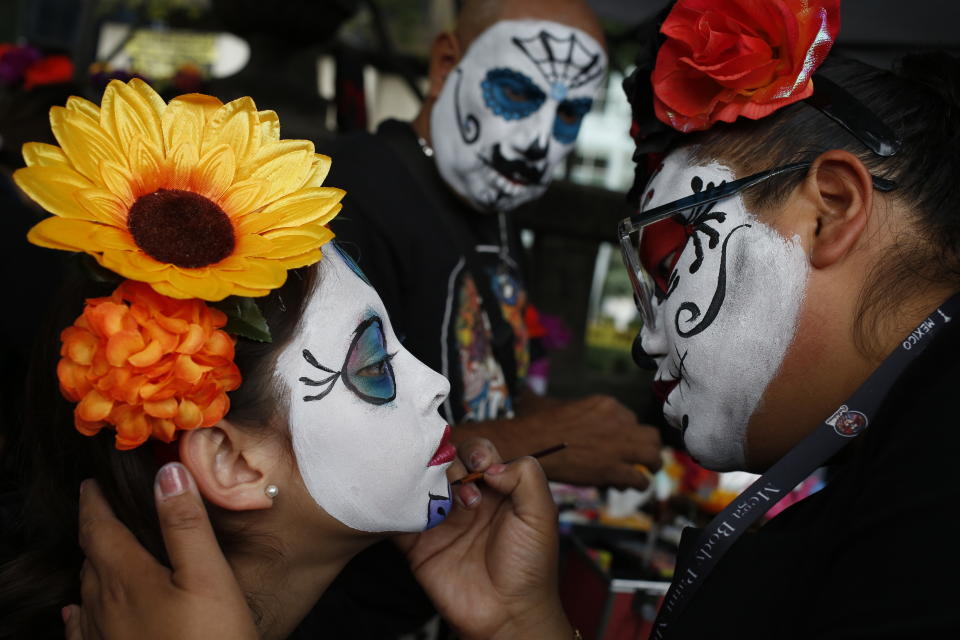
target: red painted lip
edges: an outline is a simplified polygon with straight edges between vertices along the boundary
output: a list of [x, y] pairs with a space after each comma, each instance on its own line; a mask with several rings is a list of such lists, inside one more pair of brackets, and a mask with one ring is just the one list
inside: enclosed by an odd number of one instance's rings
[[439, 445], [427, 466], [430, 467], [445, 464], [453, 461], [456, 455], [456, 449], [454, 445], [449, 442], [451, 430], [450, 425], [446, 425]]
[[662, 401], [666, 401], [672, 390], [678, 386], [680, 380], [657, 380], [652, 383], [653, 391]]

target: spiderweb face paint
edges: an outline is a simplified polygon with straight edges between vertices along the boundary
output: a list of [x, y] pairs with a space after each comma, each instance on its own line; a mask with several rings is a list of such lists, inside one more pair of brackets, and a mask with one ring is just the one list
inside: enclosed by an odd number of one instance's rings
[[278, 358], [277, 373], [289, 391], [289, 426], [298, 467], [310, 494], [326, 512], [348, 526], [363, 531], [420, 531], [441, 521], [451, 509], [450, 491], [445, 472], [451, 460], [452, 448], [440, 446], [448, 441], [448, 428], [437, 410], [449, 391], [449, 383], [400, 346], [379, 297], [354, 266], [333, 244], [325, 246], [319, 286], [311, 293], [297, 332]]
[[[664, 398], [664, 416], [672, 426], [683, 429], [685, 445], [701, 464], [716, 471], [743, 468], [747, 424], [779, 367], [793, 338], [810, 266], [798, 239], [786, 240], [748, 211], [740, 194], [734, 197], [684, 213], [682, 219], [668, 219], [644, 229], [640, 252], [646, 268], [654, 277], [663, 293], [654, 303], [658, 328], [641, 330], [642, 349], [657, 361], [654, 390]], [[721, 164], [690, 166], [688, 149], [671, 152], [660, 171], [654, 175], [641, 200], [644, 211], [735, 178], [733, 171]]]
[[607, 59], [604, 50], [591, 36], [578, 29], [549, 21], [511, 20], [495, 23], [472, 42], [459, 64], [448, 77], [431, 114], [431, 135], [437, 166], [444, 180], [479, 211], [507, 211], [541, 195], [551, 180], [555, 168], [572, 149], [582, 121], [604, 79]]

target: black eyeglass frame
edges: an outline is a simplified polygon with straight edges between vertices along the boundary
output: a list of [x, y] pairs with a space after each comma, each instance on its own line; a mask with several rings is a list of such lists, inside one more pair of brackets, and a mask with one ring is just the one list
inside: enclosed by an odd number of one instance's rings
[[[636, 304], [645, 325], [655, 329], [656, 323], [651, 303], [657, 287], [652, 278], [640, 263], [638, 237], [635, 246], [631, 239], [632, 234], [648, 226], [684, 211], [729, 198], [751, 187], [783, 174], [809, 169], [813, 162], [798, 162], [767, 170], [730, 182], [725, 182], [702, 191], [630, 216], [620, 221], [618, 231], [622, 258], [632, 284]], [[874, 188], [882, 193], [894, 190], [897, 186], [894, 181], [876, 176], [871, 176]]]

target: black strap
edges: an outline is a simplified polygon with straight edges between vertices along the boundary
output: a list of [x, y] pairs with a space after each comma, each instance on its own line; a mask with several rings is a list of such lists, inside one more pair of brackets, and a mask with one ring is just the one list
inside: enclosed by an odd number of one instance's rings
[[436, 212], [436, 218], [441, 226], [445, 228], [465, 261], [465, 267], [472, 276], [480, 292], [482, 306], [491, 325], [491, 348], [502, 370], [511, 398], [516, 399], [518, 392], [518, 370], [515, 349], [515, 335], [512, 325], [504, 318], [498, 295], [494, 292], [492, 279], [485, 275], [476, 250], [475, 238], [458, 211], [465, 206], [457, 201], [439, 175], [433, 161], [423, 153], [410, 126], [404, 123], [387, 121], [379, 127], [378, 133], [401, 159], [418, 183], [432, 206], [427, 208]]
[[956, 317], [960, 320], [960, 293], [948, 300], [917, 326], [872, 374], [857, 391], [813, 432], [798, 444], [736, 498], [705, 527], [688, 555], [678, 560], [671, 585], [660, 608], [650, 636], [652, 640], [668, 638], [672, 625], [722, 556], [747, 529], [802, 481], [863, 432], [889, 391], [906, 368], [927, 346], [936, 334]]

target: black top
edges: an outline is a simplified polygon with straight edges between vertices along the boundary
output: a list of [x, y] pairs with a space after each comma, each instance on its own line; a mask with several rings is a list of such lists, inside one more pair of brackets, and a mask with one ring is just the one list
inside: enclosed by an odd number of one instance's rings
[[[960, 382], [960, 328], [952, 327], [940, 335], [903, 375], [887, 398], [872, 425], [831, 466], [827, 487], [782, 512], [757, 531], [744, 536], [732, 547], [674, 623], [674, 638], [933, 638], [960, 637], [960, 617], [955, 580], [960, 571], [957, 543], [960, 538], [960, 480], [955, 459], [960, 449], [960, 426], [954, 403]], [[692, 547], [699, 530], [685, 530], [680, 553]]]
[[[461, 201], [441, 179], [432, 159], [424, 153], [410, 124], [388, 119], [373, 136], [365, 132], [346, 134], [317, 151], [332, 156], [332, 169], [324, 184], [347, 190], [342, 211], [331, 225], [341, 245], [354, 256], [382, 298], [396, 332], [410, 352], [451, 381], [451, 396], [441, 409], [451, 423], [509, 417], [513, 408], [511, 382], [524, 377], [529, 359], [527, 334], [523, 320], [527, 295], [520, 274], [518, 237], [507, 216], [478, 213]], [[497, 352], [496, 339], [505, 341], [508, 353]], [[483, 306], [495, 297], [499, 305], [494, 310]], [[510, 324], [498, 333], [499, 318]], [[501, 314], [492, 318], [488, 311]]]

